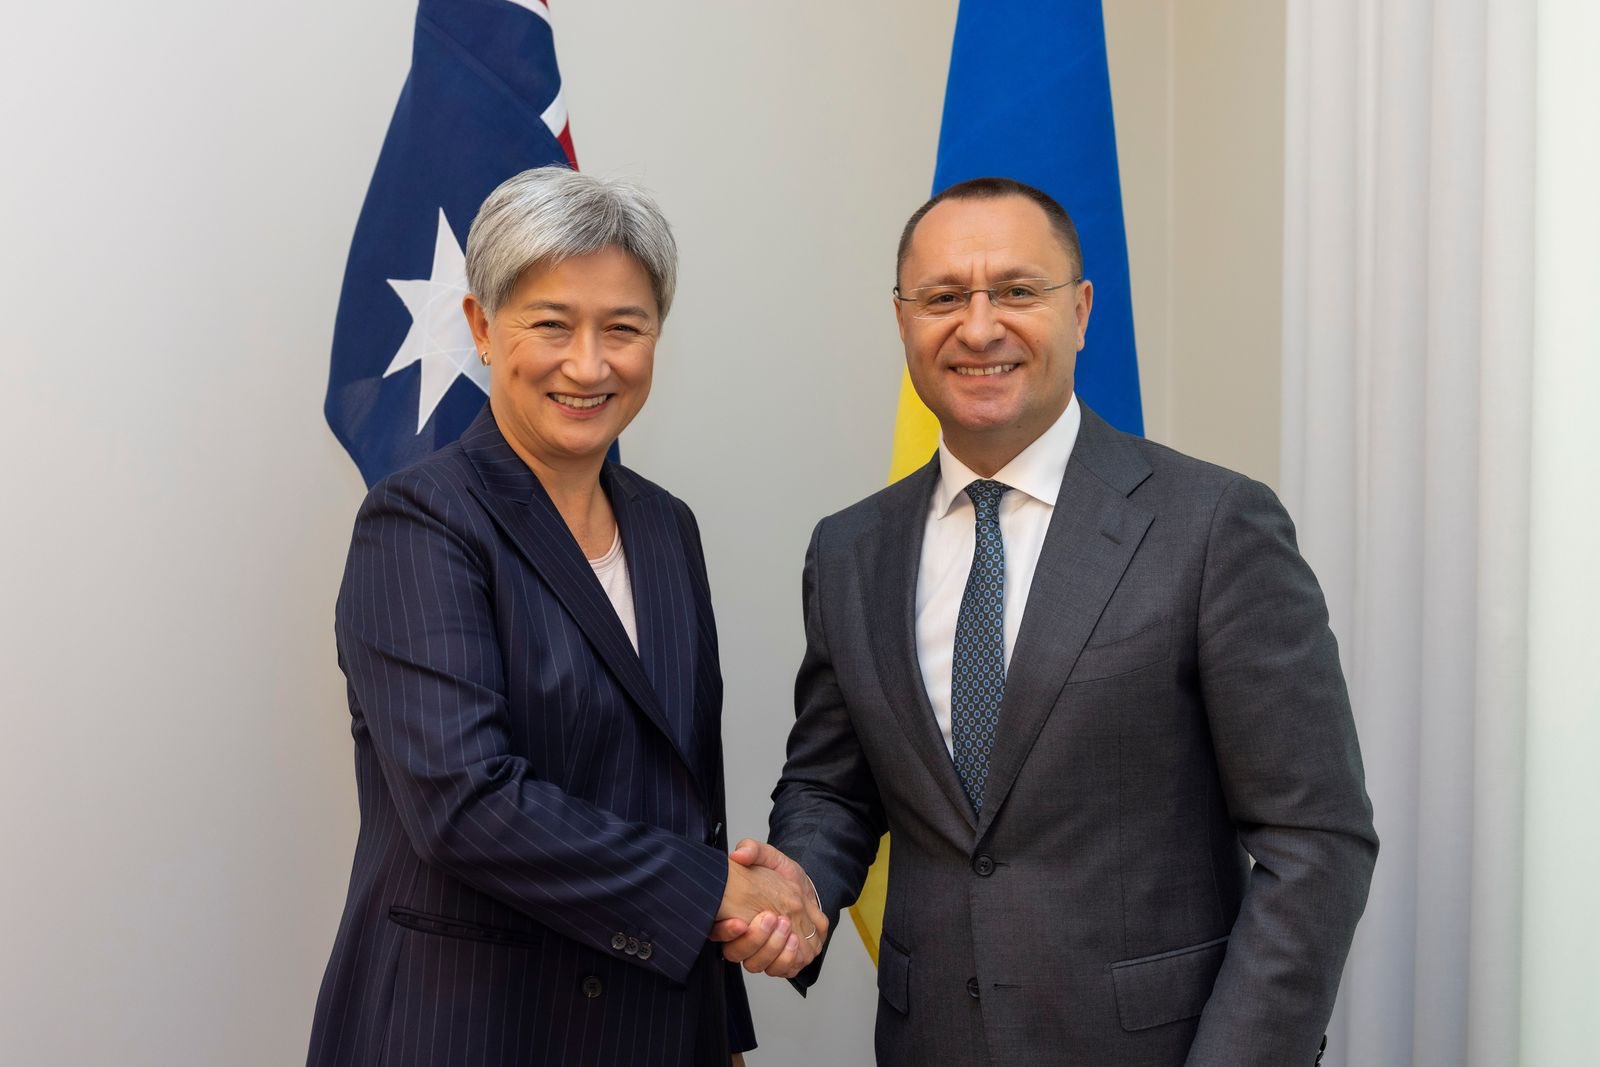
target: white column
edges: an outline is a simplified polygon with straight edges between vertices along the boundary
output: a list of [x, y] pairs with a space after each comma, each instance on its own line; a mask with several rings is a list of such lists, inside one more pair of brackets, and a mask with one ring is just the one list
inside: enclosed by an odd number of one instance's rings
[[1525, 355], [1533, 335], [1533, 136], [1535, 21], [1525, 0], [1489, 0], [1485, 82], [1495, 90], [1485, 95], [1483, 197], [1487, 207], [1478, 266], [1482, 275], [1478, 320], [1485, 360], [1480, 371], [1477, 527], [1478, 535], [1473, 780], [1470, 841], [1472, 922], [1468, 952], [1466, 1016], [1469, 1067], [1499, 1067], [1515, 1063], [1519, 1038], [1523, 804], [1523, 747], [1526, 706], [1528, 474], [1530, 468], [1531, 370]]
[[1596, 615], [1600, 608], [1600, 329], [1594, 314], [1600, 291], [1600, 69], [1594, 58], [1600, 38], [1600, 8], [1590, 0], [1542, 0], [1538, 13], [1535, 309], [1528, 652], [1527, 766], [1521, 1062], [1525, 1067], [1596, 1062], [1595, 1021], [1600, 1015], [1600, 984], [1595, 967], [1600, 947], [1600, 702]]

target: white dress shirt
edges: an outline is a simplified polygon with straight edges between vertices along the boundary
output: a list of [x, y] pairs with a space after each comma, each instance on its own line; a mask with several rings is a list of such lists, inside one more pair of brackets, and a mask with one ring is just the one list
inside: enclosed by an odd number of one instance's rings
[[[923, 681], [947, 749], [951, 749], [951, 694], [953, 649], [959, 609], [971, 567], [975, 543], [975, 511], [965, 488], [979, 477], [949, 451], [941, 435], [939, 447], [940, 476], [930, 502], [918, 571], [916, 591], [916, 644]], [[1005, 554], [1004, 609], [1004, 656], [1007, 670], [1026, 604], [1027, 597], [1065, 471], [1081, 425], [1081, 410], [1075, 394], [1057, 421], [992, 477], [1011, 488], [1000, 500], [999, 519]]]

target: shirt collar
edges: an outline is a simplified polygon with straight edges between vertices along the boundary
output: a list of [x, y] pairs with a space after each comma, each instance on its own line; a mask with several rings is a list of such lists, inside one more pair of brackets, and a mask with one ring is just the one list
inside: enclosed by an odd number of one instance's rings
[[[1081, 425], [1081, 408], [1074, 392], [1064, 411], [1052, 425], [994, 475], [994, 479], [1053, 508]], [[965, 498], [965, 488], [980, 477], [950, 452], [941, 432], [938, 451], [940, 475], [931, 503], [933, 515], [941, 518], [947, 515], [955, 502]]]

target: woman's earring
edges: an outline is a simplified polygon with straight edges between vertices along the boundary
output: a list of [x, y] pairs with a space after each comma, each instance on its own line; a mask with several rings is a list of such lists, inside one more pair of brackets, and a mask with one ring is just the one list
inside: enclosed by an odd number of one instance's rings
[[489, 358], [489, 352], [485, 350], [479, 353], [482, 364], [488, 366], [490, 361]]

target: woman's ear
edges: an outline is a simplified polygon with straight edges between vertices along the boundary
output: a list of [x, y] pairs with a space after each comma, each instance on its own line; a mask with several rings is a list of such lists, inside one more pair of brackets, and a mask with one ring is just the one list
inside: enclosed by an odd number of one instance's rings
[[463, 300], [462, 308], [474, 340], [474, 344], [479, 358], [486, 366], [489, 361], [489, 319], [483, 307], [474, 295], [469, 293]]

